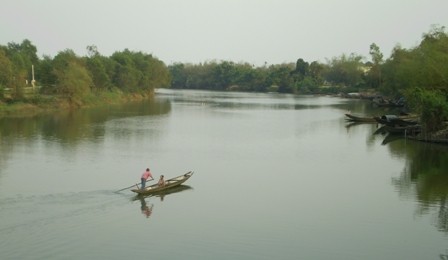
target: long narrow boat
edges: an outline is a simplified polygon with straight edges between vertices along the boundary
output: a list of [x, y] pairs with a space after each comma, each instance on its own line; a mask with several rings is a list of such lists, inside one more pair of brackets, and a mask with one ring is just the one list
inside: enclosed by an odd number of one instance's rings
[[186, 181], [192, 176], [194, 172], [190, 171], [182, 175], [169, 179], [165, 181], [165, 185], [161, 186], [162, 185], [155, 184], [148, 186], [143, 189], [133, 189], [131, 190], [139, 195], [147, 195], [154, 194], [159, 192], [164, 191], [169, 189], [180, 185]]
[[374, 117], [377, 122], [384, 125], [395, 126], [407, 126], [416, 125], [420, 122], [419, 121], [417, 116], [404, 116], [388, 115], [384, 115], [380, 117]]
[[354, 115], [347, 113], [344, 115], [347, 117], [346, 120], [354, 122], [372, 123], [376, 123], [376, 121], [374, 117], [363, 117]]

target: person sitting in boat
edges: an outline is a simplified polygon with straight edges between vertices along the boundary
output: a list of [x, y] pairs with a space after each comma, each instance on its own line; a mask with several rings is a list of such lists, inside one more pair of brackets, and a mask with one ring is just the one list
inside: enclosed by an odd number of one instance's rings
[[146, 182], [149, 177], [151, 177], [151, 181], [153, 178], [149, 168], [147, 168], [145, 172], [142, 174], [141, 179], [141, 189], [144, 189], [145, 187]]
[[161, 175], [159, 179], [158, 184], [160, 186], [164, 186], [166, 184], [164, 179], [164, 175]]

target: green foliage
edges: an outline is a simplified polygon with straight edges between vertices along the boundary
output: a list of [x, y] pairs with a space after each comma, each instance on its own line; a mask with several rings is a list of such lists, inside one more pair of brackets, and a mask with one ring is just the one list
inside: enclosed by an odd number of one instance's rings
[[428, 33], [423, 35], [423, 39], [419, 47], [419, 51], [420, 61], [425, 74], [422, 78], [425, 82], [430, 88], [444, 90], [448, 90], [448, 33], [446, 33], [444, 27], [435, 27]]
[[58, 93], [68, 98], [71, 104], [79, 106], [83, 105], [83, 99], [90, 93], [90, 89], [93, 84], [93, 82], [86, 68], [80, 65], [75, 62], [69, 62], [64, 68], [56, 69], [55, 74], [57, 78], [57, 89]]
[[324, 81], [323, 74], [324, 69], [325, 71], [325, 65], [322, 64], [316, 61], [313, 61], [309, 66], [309, 76], [311, 77], [318, 87], [323, 85]]
[[6, 55], [6, 54], [5, 50], [1, 49], [0, 50], [0, 85], [2, 85], [6, 87], [11, 87], [12, 84], [15, 76], [14, 74], [13, 65], [9, 58]]
[[[12, 97], [12, 101], [25, 100], [24, 89], [26, 81], [31, 81], [31, 65], [35, 66], [36, 78], [42, 93], [59, 94], [78, 106], [93, 95], [102, 96], [105, 92], [124, 93], [152, 93], [155, 88], [167, 87], [187, 89], [200, 89], [267, 92], [272, 91], [287, 93], [334, 93], [344, 91], [358, 91], [362, 88], [369, 87], [377, 89], [386, 94], [396, 95], [405, 93], [408, 99], [427, 121], [428, 129], [437, 129], [441, 120], [446, 117], [444, 101], [448, 92], [448, 35], [443, 27], [434, 26], [428, 33], [423, 34], [421, 43], [413, 49], [404, 49], [399, 46], [394, 48], [390, 57], [384, 62], [380, 49], [374, 42], [370, 46], [371, 61], [364, 63], [363, 57], [355, 54], [343, 55], [331, 59], [325, 64], [314, 61], [310, 63], [300, 58], [293, 64], [285, 64], [257, 67], [247, 63], [236, 63], [229, 61], [188, 64], [177, 63], [167, 67], [163, 62], [149, 54], [127, 50], [116, 52], [109, 57], [102, 56], [95, 45], [87, 46], [88, 56], [79, 58], [72, 50], [61, 51], [53, 58], [45, 55], [42, 60], [37, 57], [37, 49], [28, 39], [19, 44], [9, 42], [7, 46], [0, 46], [0, 83], [4, 98], [5, 92]], [[39, 97], [33, 96], [33, 100], [39, 103]], [[416, 88], [421, 90], [413, 92]]]
[[39, 82], [40, 86], [44, 87], [44, 89], [53, 86], [53, 88], [56, 84], [57, 79], [53, 72], [53, 60], [48, 56], [44, 56], [42, 60], [39, 62], [39, 66], [37, 66], [35, 71], [36, 75], [36, 81]]
[[299, 59], [298, 59], [296, 63], [296, 67], [294, 72], [297, 76], [298, 74], [298, 80], [303, 80], [309, 73], [309, 66], [308, 62], [306, 62], [301, 58]]
[[344, 54], [339, 57], [335, 57], [328, 61], [328, 65], [323, 73], [325, 80], [331, 84], [335, 85], [346, 86], [361, 86], [365, 84], [363, 77], [364, 72], [363, 69], [362, 56], [357, 55], [352, 53], [348, 56]]
[[373, 64], [376, 65], [381, 64], [383, 60], [383, 55], [380, 50], [379, 46], [378, 46], [374, 43], [373, 42], [370, 46], [370, 49], [369, 54], [371, 55]]
[[273, 85], [278, 86], [278, 92], [283, 93], [289, 93], [293, 92], [293, 79], [291, 73], [293, 69], [291, 65], [286, 64], [283, 64], [279, 65], [271, 65], [269, 68], [269, 72], [267, 77], [267, 81], [269, 85]]
[[181, 89], [186, 87], [187, 80], [187, 76], [185, 68], [185, 65], [181, 63], [176, 63], [168, 67], [169, 72], [171, 76], [171, 87], [175, 89]]
[[97, 91], [108, 90], [110, 90], [113, 86], [106, 69], [105, 65], [107, 61], [107, 58], [101, 56], [97, 53], [96, 55], [86, 58], [86, 67], [90, 73], [91, 76], [93, 81], [93, 89]]
[[139, 52], [132, 52], [126, 49], [122, 52], [116, 52], [110, 57], [115, 63], [114, 70], [111, 79], [113, 84], [125, 92], [151, 92], [153, 89], [168, 86], [170, 82], [170, 77], [169, 72], [164, 63], [150, 55]]
[[4, 86], [0, 84], [0, 100], [3, 100], [5, 97], [5, 87]]
[[416, 87], [409, 89], [404, 93], [410, 105], [415, 111], [419, 113], [422, 121], [427, 132], [431, 132], [439, 130], [444, 128], [444, 122], [448, 120], [448, 105], [447, 92], [444, 93], [439, 90], [430, 90]]
[[374, 43], [370, 44], [370, 49], [369, 54], [371, 55], [372, 61], [371, 65], [367, 73], [366, 78], [366, 84], [370, 86], [372, 88], [379, 88], [381, 85], [381, 65], [383, 61], [383, 55], [380, 50], [379, 46], [378, 46]]
[[382, 70], [383, 72], [384, 86], [383, 91], [391, 93], [399, 93], [415, 87], [422, 87], [428, 89], [437, 89], [446, 91], [448, 87], [448, 35], [445, 31], [445, 27], [435, 27], [428, 33], [423, 35], [423, 38], [419, 46], [408, 50], [398, 46], [394, 49], [390, 58], [386, 62]]
[[197, 65], [187, 64], [180, 64], [178, 63], [168, 67], [170, 72], [172, 80], [171, 85], [172, 88], [200, 89], [221, 90], [225, 90], [235, 84], [241, 76], [238, 72], [234, 63], [232, 62], [223, 62], [221, 63], [212, 62], [208, 63], [202, 63]]
[[278, 90], [285, 92], [291, 92], [293, 84], [291, 74], [293, 66], [284, 64], [272, 66], [268, 68], [263, 67], [257, 68], [247, 63], [241, 63], [237, 64], [229, 61], [224, 61], [219, 63], [215, 62], [203, 63], [197, 65], [187, 64], [175, 64], [168, 67], [172, 78], [171, 88], [201, 89], [218, 90], [249, 91], [248, 92], [254, 91], [261, 92], [271, 90], [271, 86], [277, 86]]
[[417, 47], [410, 49], [404, 49], [398, 46], [394, 48], [391, 56], [382, 67], [384, 85], [380, 88], [383, 92], [392, 94], [403, 93], [406, 97], [409, 106], [415, 110], [420, 115], [426, 131], [431, 132], [439, 130], [444, 127], [444, 121], [448, 119], [448, 107], [447, 103], [448, 83], [448, 35], [445, 31], [445, 27], [437, 27], [435, 26], [427, 33], [423, 35], [421, 43]]

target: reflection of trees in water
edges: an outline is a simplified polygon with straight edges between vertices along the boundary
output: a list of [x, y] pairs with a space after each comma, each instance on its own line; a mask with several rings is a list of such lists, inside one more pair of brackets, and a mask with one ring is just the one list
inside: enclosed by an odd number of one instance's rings
[[112, 105], [72, 111], [61, 111], [49, 114], [31, 117], [9, 118], [0, 118], [0, 140], [7, 138], [11, 140], [18, 138], [34, 142], [37, 136], [41, 136], [45, 140], [58, 141], [62, 144], [72, 144], [86, 140], [94, 142], [100, 140], [105, 135], [105, 128], [104, 123], [112, 119], [116, 119], [137, 116], [159, 115], [169, 113], [171, 109], [171, 105], [168, 100], [160, 101], [156, 99], [137, 102], [121, 105]]
[[[106, 134], [106, 122], [115, 119], [128, 118], [140, 116], [148, 116], [168, 114], [171, 110], [171, 104], [169, 100], [165, 100], [151, 99], [146, 101], [92, 108], [73, 111], [60, 111], [47, 114], [30, 117], [0, 118], [0, 166], [5, 164], [5, 162], [18, 144], [32, 146], [41, 140], [48, 141], [44, 144], [61, 146], [63, 148], [72, 148], [81, 142], [102, 143]], [[150, 131], [133, 131], [127, 133], [127, 137], [144, 134], [150, 134]], [[115, 135], [114, 130], [110, 134]]]
[[412, 153], [408, 153], [409, 158], [409, 162], [403, 173], [398, 179], [394, 180], [394, 183], [398, 189], [401, 195], [414, 195], [419, 203], [416, 212], [418, 215], [429, 214], [433, 211], [438, 211], [435, 215], [434, 225], [441, 231], [448, 232], [448, 211], [447, 207], [448, 185], [448, 147], [428, 144], [421, 144], [413, 146]]

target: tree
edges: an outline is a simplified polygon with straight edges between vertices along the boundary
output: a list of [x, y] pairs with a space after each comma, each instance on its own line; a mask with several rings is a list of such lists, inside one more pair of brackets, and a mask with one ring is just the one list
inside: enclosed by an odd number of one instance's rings
[[170, 73], [171, 77], [171, 87], [175, 89], [182, 89], [186, 87], [187, 75], [185, 69], [185, 64], [181, 63], [176, 63], [174, 64], [169, 66], [168, 69]]
[[448, 92], [448, 35], [445, 31], [444, 27], [435, 27], [428, 33], [424, 34], [420, 45], [411, 49], [404, 49], [399, 46], [395, 47], [390, 58], [386, 62], [383, 66], [383, 78], [384, 82], [383, 91], [391, 93], [399, 93], [415, 87], [420, 87], [431, 90], [440, 90], [444, 93]]
[[27, 80], [29, 81], [32, 79], [31, 70], [32, 65], [37, 65], [39, 61], [37, 54], [37, 48], [29, 40], [25, 39], [19, 44], [12, 42], [8, 43], [8, 55], [10, 59], [14, 65], [14, 70], [19, 81], [24, 82]]
[[313, 61], [309, 66], [309, 74], [319, 85], [323, 84], [323, 80], [322, 73], [323, 72], [325, 68], [324, 65], [316, 61]]
[[369, 54], [371, 55], [372, 63], [373, 64], [370, 69], [368, 73], [368, 76], [371, 82], [370, 83], [371, 87], [377, 88], [381, 86], [381, 65], [383, 61], [383, 55], [381, 52], [379, 47], [374, 43], [370, 44], [370, 49]]
[[422, 88], [412, 88], [407, 90], [405, 94], [410, 105], [416, 112], [420, 114], [421, 120], [427, 132], [433, 132], [445, 128], [444, 122], [448, 119], [448, 106], [447, 93], [443, 93], [439, 90], [429, 90]]
[[168, 70], [164, 63], [151, 55], [140, 52], [133, 52], [126, 49], [123, 51], [114, 53], [111, 58], [115, 63], [115, 70], [112, 77], [112, 83], [119, 88], [128, 92], [152, 92], [156, 88], [169, 86], [170, 82], [170, 75]]
[[1, 49], [0, 50], [0, 88], [8, 88], [12, 86], [13, 82], [14, 75], [13, 70], [13, 65], [12, 63], [6, 55], [6, 54], [5, 50]]
[[293, 91], [293, 79], [291, 75], [292, 67], [295, 65], [282, 64], [280, 65], [275, 65], [277, 66], [272, 65], [269, 67], [268, 72], [267, 80], [269, 85], [271, 86], [273, 85], [278, 86], [278, 92], [283, 93], [292, 93]]
[[53, 88], [55, 92], [67, 98], [72, 105], [81, 106], [85, 97], [89, 94], [91, 89], [93, 86], [93, 81], [84, 64], [82, 59], [78, 58], [72, 50], [68, 49], [59, 53], [53, 60], [53, 73], [56, 79], [56, 84]]
[[139, 81], [141, 76], [141, 72], [136, 69], [134, 63], [132, 59], [132, 53], [127, 49], [123, 50], [125, 51], [119, 52], [115, 52], [111, 57], [116, 63], [114, 74], [112, 80], [113, 84], [123, 91], [128, 92], [132, 92], [137, 90]]
[[42, 60], [40, 61], [38, 66], [36, 68], [36, 80], [41, 83], [40, 84], [43, 88], [48, 90], [51, 89], [51, 86], [55, 86], [57, 80], [53, 70], [53, 60], [52, 58], [48, 56], [44, 56]]
[[105, 65], [108, 59], [100, 55], [96, 46], [92, 45], [93, 46], [87, 46], [88, 56], [86, 59], [86, 66], [90, 74], [93, 81], [93, 89], [98, 91], [101, 90], [110, 90], [113, 86]]
[[228, 88], [232, 83], [234, 79], [235, 70], [235, 66], [233, 62], [232, 62], [225, 61], [218, 64], [214, 64], [214, 65], [211, 72], [214, 80], [214, 85], [213, 89], [220, 90], [224, 90]]
[[155, 88], [159, 88], [169, 86], [171, 78], [168, 70], [164, 63], [151, 55], [142, 53], [137, 53], [135, 57], [141, 62], [135, 62], [137, 65], [137, 69], [142, 72], [142, 76], [139, 82], [139, 88], [140, 90], [152, 92]]
[[303, 80], [305, 76], [307, 76], [309, 72], [309, 66], [308, 62], [306, 62], [301, 58], [299, 59], [298, 59], [296, 63], [296, 67], [294, 71], [295, 73], [299, 75], [299, 80]]
[[364, 85], [363, 76], [363, 69], [362, 56], [357, 55], [353, 53], [349, 55], [344, 54], [339, 57], [333, 58], [327, 62], [328, 64], [327, 68], [324, 73], [324, 78], [326, 81], [336, 85], [341, 85], [349, 87], [358, 87]]
[[90, 45], [86, 47], [87, 51], [88, 54], [86, 55], [91, 58], [96, 56], [100, 56], [100, 54], [98, 50], [97, 46], [93, 45]]
[[423, 39], [418, 48], [421, 65], [425, 77], [421, 79], [432, 89], [438, 89], [448, 91], [448, 34], [443, 26], [441, 27], [433, 26], [429, 33], [423, 34]]
[[378, 65], [382, 63], [383, 59], [383, 55], [380, 50], [379, 46], [378, 46], [374, 43], [373, 42], [370, 46], [370, 49], [369, 54], [371, 55], [373, 64], [376, 65]]
[[68, 98], [69, 102], [73, 105], [80, 106], [82, 105], [85, 97], [90, 93], [90, 89], [93, 84], [93, 82], [86, 68], [80, 65], [75, 62], [69, 62], [69, 64], [64, 68], [60, 70], [56, 70], [55, 72], [57, 79], [57, 85], [58, 93]]

